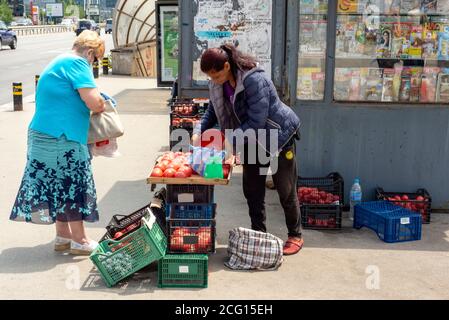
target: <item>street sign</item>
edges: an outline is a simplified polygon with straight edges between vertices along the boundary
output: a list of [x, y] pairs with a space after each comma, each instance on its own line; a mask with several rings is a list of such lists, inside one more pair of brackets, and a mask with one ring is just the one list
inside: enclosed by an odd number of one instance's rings
[[46, 13], [47, 17], [62, 17], [64, 16], [63, 11], [63, 4], [61, 3], [47, 3], [46, 6]]

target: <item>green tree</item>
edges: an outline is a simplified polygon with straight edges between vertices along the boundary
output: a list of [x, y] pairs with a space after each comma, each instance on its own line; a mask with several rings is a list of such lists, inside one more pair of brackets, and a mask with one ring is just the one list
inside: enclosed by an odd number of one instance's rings
[[7, 0], [0, 0], [0, 20], [1, 20], [8, 24], [13, 20], [13, 12], [6, 1]]

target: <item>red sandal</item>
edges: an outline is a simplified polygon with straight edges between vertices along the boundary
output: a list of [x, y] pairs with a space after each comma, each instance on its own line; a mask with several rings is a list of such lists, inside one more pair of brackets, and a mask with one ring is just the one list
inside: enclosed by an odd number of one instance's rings
[[289, 237], [285, 244], [283, 248], [283, 255], [292, 255], [297, 253], [302, 249], [304, 242], [305, 241], [301, 238], [295, 237]]

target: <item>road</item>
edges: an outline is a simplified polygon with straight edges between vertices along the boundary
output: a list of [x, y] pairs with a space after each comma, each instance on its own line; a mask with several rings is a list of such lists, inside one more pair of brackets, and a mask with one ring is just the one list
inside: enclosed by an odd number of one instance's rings
[[[12, 102], [12, 82], [22, 82], [23, 86], [23, 93], [24, 97], [34, 94], [35, 88], [34, 79], [36, 75], [40, 74], [47, 64], [58, 55], [71, 50], [72, 45], [75, 38], [75, 34], [71, 32], [60, 33], [24, 36], [18, 37], [18, 46], [16, 50], [11, 50], [9, 47], [3, 46], [0, 52], [0, 106]], [[106, 54], [113, 48], [113, 43], [112, 36], [102, 32], [102, 37], [106, 43]]]

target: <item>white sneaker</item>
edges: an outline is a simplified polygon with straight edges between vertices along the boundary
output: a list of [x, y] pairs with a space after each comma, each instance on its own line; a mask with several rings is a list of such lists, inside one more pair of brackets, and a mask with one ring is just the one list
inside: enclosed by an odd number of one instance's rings
[[65, 238], [58, 236], [56, 236], [54, 243], [54, 250], [59, 252], [68, 250], [70, 249], [71, 239]]
[[82, 244], [78, 243], [72, 240], [71, 242], [70, 249], [70, 253], [76, 255], [89, 255], [96, 249], [99, 244], [95, 241], [91, 240], [90, 239], [88, 243]]

